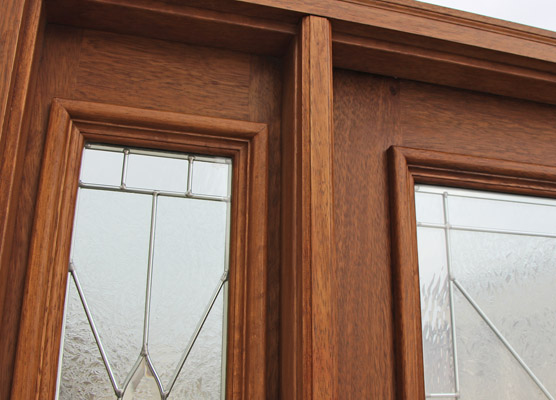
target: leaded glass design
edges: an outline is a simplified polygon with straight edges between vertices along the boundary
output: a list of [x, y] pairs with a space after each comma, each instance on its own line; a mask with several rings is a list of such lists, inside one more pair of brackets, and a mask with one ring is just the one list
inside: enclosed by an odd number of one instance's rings
[[73, 234], [58, 382], [58, 399], [144, 400], [149, 399], [223, 399], [225, 379], [226, 321], [232, 160], [226, 158], [93, 144], [89, 144], [84, 148]]
[[556, 200], [429, 186], [416, 186], [415, 194], [418, 240], [419, 268], [426, 398], [474, 400], [539, 399], [553, 399], [556, 392], [556, 301], [554, 294], [556, 283]]

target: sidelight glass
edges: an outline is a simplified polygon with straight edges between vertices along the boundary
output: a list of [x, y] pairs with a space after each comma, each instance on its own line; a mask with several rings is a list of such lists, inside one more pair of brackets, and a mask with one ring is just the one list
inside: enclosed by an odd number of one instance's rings
[[556, 392], [556, 306], [554, 291], [556, 284], [556, 201], [549, 199], [419, 185], [415, 191], [417, 225], [425, 387], [427, 398], [474, 400], [489, 399], [554, 399]]
[[[230, 227], [231, 159], [104, 145], [90, 144], [84, 149], [72, 242], [58, 381], [57, 399], [163, 400], [168, 399], [224, 399], [229, 231]], [[198, 159], [217, 168], [197, 168], [196, 174], [191, 174]]]

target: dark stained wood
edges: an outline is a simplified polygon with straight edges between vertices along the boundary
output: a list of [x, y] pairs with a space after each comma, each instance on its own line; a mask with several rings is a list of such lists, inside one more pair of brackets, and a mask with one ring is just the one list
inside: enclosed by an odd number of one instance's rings
[[400, 141], [400, 101], [399, 80], [334, 69], [334, 157], [335, 231], [337, 262], [336, 269], [337, 282], [338, 338], [339, 391], [345, 399], [375, 399], [394, 400], [396, 395], [394, 341], [397, 335], [392, 318], [392, 283], [389, 232], [390, 227], [387, 164], [386, 151], [392, 144]]
[[31, 244], [28, 270], [12, 395], [12, 399], [34, 399], [53, 398], [55, 391], [59, 349], [75, 197], [77, 191], [80, 156], [85, 140], [191, 152], [200, 152], [233, 157], [235, 169], [233, 186], [238, 189], [232, 200], [232, 215], [233, 221], [230, 251], [230, 295], [227, 397], [231, 399], [266, 399], [266, 344], [267, 238], [268, 132], [265, 124], [211, 118], [109, 105], [63, 100], [55, 100], [52, 106]]
[[285, 320], [282, 326], [283, 344], [282, 352], [285, 364], [282, 369], [284, 390], [282, 398], [308, 399], [337, 398], [337, 365], [336, 310], [332, 301], [335, 297], [335, 286], [334, 275], [335, 263], [332, 170], [333, 151], [331, 34], [329, 21], [321, 18], [307, 17], [301, 23], [298, 42], [293, 45], [288, 63], [286, 93], [295, 97], [291, 105], [284, 103], [283, 123], [288, 131], [285, 135], [283, 161], [284, 165], [283, 212], [296, 212], [292, 215], [284, 215], [283, 244], [284, 258], [282, 280], [284, 294], [282, 314]]
[[414, 194], [414, 184], [419, 183], [435, 184], [531, 195], [556, 197], [556, 165], [548, 166], [520, 163], [495, 159], [398, 147], [392, 147], [389, 152], [391, 185], [392, 241], [392, 262], [394, 270], [397, 340], [398, 379], [400, 398], [405, 399], [424, 398], [424, 390], [419, 278]]
[[280, 340], [280, 313], [276, 311], [280, 309], [280, 274], [281, 254], [280, 241], [281, 173], [280, 169], [281, 157], [281, 100], [282, 96], [281, 63], [276, 59], [253, 57], [251, 64], [249, 95], [250, 120], [257, 122], [266, 122], [268, 126], [268, 150], [269, 154], [268, 187], [268, 197], [269, 201], [268, 214], [268, 250], [267, 273], [267, 303], [266, 324], [267, 334], [266, 399], [278, 399], [280, 391], [279, 350]]
[[100, 0], [52, 0], [48, 2], [48, 19], [54, 23], [155, 38], [207, 46], [223, 48], [263, 55], [279, 55], [284, 53], [290, 40], [295, 34], [295, 24], [291, 20], [285, 21], [262, 18], [266, 11], [261, 7], [244, 15], [244, 8], [235, 13], [224, 13], [222, 9], [234, 10], [232, 1], [217, 5], [210, 10], [190, 7], [188, 3], [198, 6], [208, 7], [204, 2], [176, 2], [145, 0], [114, 0], [110, 1]]

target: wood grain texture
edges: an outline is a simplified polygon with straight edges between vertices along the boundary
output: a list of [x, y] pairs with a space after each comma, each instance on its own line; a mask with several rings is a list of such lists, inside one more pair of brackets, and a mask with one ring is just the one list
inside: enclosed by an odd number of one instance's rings
[[556, 166], [547, 166], [535, 164], [526, 164], [503, 160], [398, 147], [392, 147], [389, 152], [391, 185], [392, 241], [392, 260], [394, 271], [397, 341], [398, 380], [400, 399], [424, 398], [424, 383], [420, 305], [419, 268], [418, 264], [414, 185], [419, 183], [443, 185], [530, 195], [556, 197]]
[[55, 393], [59, 348], [75, 196], [77, 191], [80, 157], [84, 141], [96, 141], [134, 146], [162, 148], [167, 150], [214, 154], [232, 157], [235, 168], [233, 184], [237, 191], [232, 200], [232, 233], [230, 249], [230, 294], [227, 396], [232, 399], [266, 399], [266, 349], [267, 233], [268, 137], [266, 124], [227, 120], [67, 100], [55, 100], [52, 106], [29, 258], [29, 264], [12, 394], [12, 399], [35, 399], [52, 398]]
[[[0, 192], [0, 313], [10, 312], [5, 308], [6, 284], [9, 278], [9, 259], [13, 242], [13, 231], [16, 218], [16, 206], [18, 199], [24, 154], [27, 137], [27, 131], [23, 129], [25, 109], [28, 98], [28, 90], [33, 86], [40, 53], [42, 33], [44, 26], [44, 18], [40, 1], [30, 1], [26, 2], [6, 1], [1, 5], [3, 13], [0, 19], [0, 79], [0, 181], [2, 185]], [[4, 377], [5, 373], [0, 373], [0, 380]]]
[[51, 0], [48, 6], [49, 20], [54, 23], [154, 38], [246, 52], [263, 55], [281, 55], [287, 47], [288, 43], [295, 34], [295, 24], [291, 19], [287, 20], [264, 18], [266, 11], [261, 7], [246, 13], [245, 7], [239, 8], [232, 1], [219, 2], [209, 9], [202, 9], [210, 6], [211, 2], [136, 0], [88, 0], [84, 1], [62, 0]]
[[321, 18], [307, 17], [301, 23], [298, 41], [292, 48], [288, 64], [286, 93], [295, 96], [291, 106], [284, 103], [284, 124], [288, 129], [283, 156], [284, 170], [283, 246], [284, 258], [282, 280], [284, 293], [294, 296], [290, 299], [283, 297], [283, 360], [283, 384], [285, 388], [281, 398], [312, 399], [338, 399], [337, 384], [336, 311], [332, 300], [335, 296], [334, 268], [335, 264], [332, 171], [332, 160], [333, 156], [331, 35], [329, 22]]
[[249, 103], [250, 55], [157, 40], [92, 31], [85, 31], [84, 36], [74, 98], [89, 101], [101, 102], [145, 108], [164, 109], [172, 111], [239, 119], [249, 119]]
[[400, 141], [400, 99], [399, 82], [393, 79], [334, 69], [334, 174], [336, 251], [337, 257], [336, 272], [337, 280], [338, 334], [339, 391], [345, 399], [375, 399], [394, 400], [396, 395], [394, 340], [397, 335], [393, 322], [392, 282], [389, 231], [390, 227], [387, 162], [386, 151], [392, 144]]
[[280, 391], [280, 367], [279, 363], [280, 329], [280, 301], [280, 285], [281, 245], [280, 230], [281, 191], [281, 111], [282, 89], [281, 64], [279, 60], [272, 58], [253, 57], [251, 61], [250, 74], [249, 97], [250, 121], [265, 122], [268, 127], [268, 248], [267, 275], [267, 305], [266, 320], [267, 354], [266, 399], [271, 400], [278, 399]]
[[9, 283], [9, 290], [6, 290], [5, 307], [8, 311], [3, 313], [0, 331], [4, 339], [0, 343], [0, 350], [3, 355], [1, 365], [5, 375], [10, 376], [10, 381], [1, 388], [9, 393], [11, 386], [11, 377], [13, 373], [16, 347], [29, 250], [38, 183], [42, 156], [44, 152], [44, 133], [46, 129], [51, 96], [69, 94], [76, 64], [80, 39], [79, 31], [65, 28], [57, 29], [50, 26], [46, 28], [43, 54], [35, 87], [30, 90], [28, 108], [24, 121], [23, 130], [29, 132], [21, 174], [21, 187], [18, 201], [12, 210], [17, 216], [12, 236], [13, 242], [9, 264], [9, 278], [2, 283]]

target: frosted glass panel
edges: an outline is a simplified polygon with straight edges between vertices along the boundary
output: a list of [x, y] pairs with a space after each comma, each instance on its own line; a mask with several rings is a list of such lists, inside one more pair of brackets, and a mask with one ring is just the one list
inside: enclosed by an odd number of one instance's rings
[[151, 196], [106, 191], [81, 189], [79, 195], [72, 253], [72, 259], [97, 326], [108, 355], [113, 362], [115, 375], [121, 383], [137, 359], [141, 346], [149, 240], [149, 232], [151, 208]]
[[[58, 398], [63, 400], [78, 399], [147, 400], [172, 398], [189, 400], [222, 398], [224, 392], [228, 263], [228, 239], [230, 223], [230, 160], [205, 157], [199, 164], [211, 165], [204, 171], [202, 166], [195, 176], [188, 171], [192, 161], [197, 155], [171, 153], [92, 144], [84, 152], [82, 172], [89, 180], [81, 180], [74, 222], [63, 339], [61, 349]], [[193, 186], [204, 190], [201, 196], [190, 191]], [[94, 164], [107, 161], [101, 168]], [[104, 169], [111, 165], [117, 172]]]
[[425, 365], [430, 365], [429, 372], [426, 376], [425, 385], [427, 393], [442, 393], [455, 392], [454, 381], [453, 352], [448, 277], [446, 265], [446, 258], [444, 234], [443, 230], [420, 227], [418, 231], [418, 243], [419, 265], [423, 266], [419, 272], [421, 295], [421, 306], [423, 337], [423, 353]]
[[193, 186], [192, 184], [193, 193], [199, 194], [221, 196], [228, 196], [229, 164], [214, 163], [195, 160], [193, 164]]
[[128, 164], [126, 180], [127, 186], [131, 187], [165, 191], [186, 192], [187, 188], [188, 164], [188, 160], [182, 159], [158, 156], [151, 156], [139, 154], [130, 154]]
[[[155, 265], [153, 283], [150, 352], [155, 367], [161, 371], [161, 377], [164, 383], [168, 382], [179, 360], [225, 269], [226, 221], [227, 203], [189, 199], [168, 198], [159, 199], [155, 252]], [[221, 338], [217, 337], [212, 345], [217, 352], [221, 351]], [[188, 318], [176, 318], [176, 315], [188, 316]], [[222, 309], [217, 311], [222, 317]]]
[[[427, 186], [418, 186], [416, 190], [416, 213], [418, 228], [418, 244], [426, 393], [437, 397], [444, 393], [459, 393], [461, 400], [490, 399], [523, 399], [552, 398], [556, 392], [556, 306], [554, 291], [556, 284], [556, 200]], [[446, 220], [440, 219], [439, 215], [446, 215]]]
[[96, 150], [85, 148], [83, 152], [80, 180], [87, 183], [117, 186], [121, 185], [121, 179], [123, 164], [123, 153], [110, 151]]

